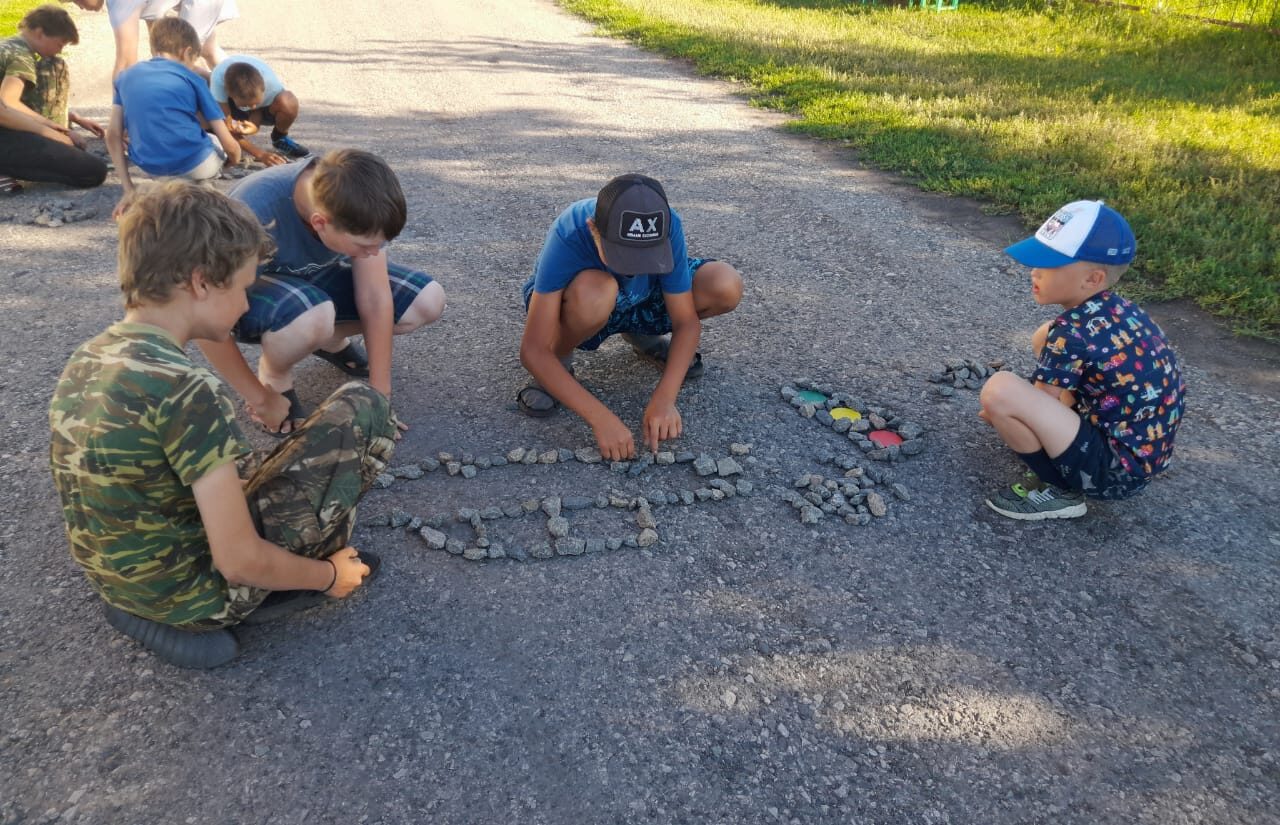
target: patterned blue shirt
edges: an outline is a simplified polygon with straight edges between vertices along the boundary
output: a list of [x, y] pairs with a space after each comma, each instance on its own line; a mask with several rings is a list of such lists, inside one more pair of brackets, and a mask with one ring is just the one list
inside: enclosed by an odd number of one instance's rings
[[1073, 309], [1065, 311], [1052, 322], [1033, 380], [1076, 392], [1078, 411], [1103, 433], [1126, 470], [1137, 477], [1147, 478], [1166, 469], [1172, 457], [1174, 436], [1182, 416], [1185, 388], [1174, 351], [1169, 347], [1159, 326], [1137, 305], [1105, 289]]

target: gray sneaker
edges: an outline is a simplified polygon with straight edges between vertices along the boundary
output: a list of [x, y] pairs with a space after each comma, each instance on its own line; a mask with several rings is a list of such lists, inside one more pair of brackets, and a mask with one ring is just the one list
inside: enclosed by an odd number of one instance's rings
[[[1026, 489], [1022, 498], [1015, 498], [1009, 494], [1011, 490], [1004, 490], [986, 499], [986, 505], [1000, 514], [1013, 519], [1034, 521], [1048, 519], [1076, 518], [1085, 515], [1087, 510], [1083, 493], [1061, 489], [1051, 484], [1032, 489]], [[1015, 494], [1020, 484], [1012, 488]]]
[[1016, 481], [1007, 486], [997, 490], [993, 497], [998, 497], [1003, 500], [1016, 502], [1022, 500], [1032, 491], [1041, 490], [1050, 485], [1043, 481], [1032, 471], [1028, 470]]

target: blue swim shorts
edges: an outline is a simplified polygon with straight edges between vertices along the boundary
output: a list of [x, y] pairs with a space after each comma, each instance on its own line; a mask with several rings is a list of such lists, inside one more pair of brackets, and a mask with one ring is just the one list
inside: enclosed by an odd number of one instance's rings
[[[615, 334], [626, 333], [645, 335], [663, 335], [671, 332], [672, 326], [659, 281], [655, 279], [653, 287], [648, 295], [633, 306], [623, 309], [615, 308], [602, 329], [578, 345], [576, 349], [587, 351], [596, 351], [605, 340]], [[695, 274], [698, 267], [717, 259], [688, 257], [689, 272]], [[533, 290], [533, 278], [524, 285], [524, 304], [527, 311]]]
[[1044, 450], [1026, 454], [1018, 453], [1019, 458], [1043, 481], [1061, 488], [1083, 492], [1087, 497], [1101, 499], [1123, 499], [1138, 493], [1148, 485], [1150, 479], [1132, 475], [1124, 467], [1110, 443], [1099, 429], [1082, 417], [1075, 439], [1058, 458], [1050, 458]]

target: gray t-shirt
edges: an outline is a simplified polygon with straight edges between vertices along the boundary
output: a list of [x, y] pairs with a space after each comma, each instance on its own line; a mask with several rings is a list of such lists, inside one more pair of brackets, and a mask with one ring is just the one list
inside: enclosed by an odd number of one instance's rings
[[349, 265], [349, 258], [327, 248], [313, 233], [297, 212], [293, 200], [293, 192], [298, 177], [315, 162], [284, 164], [259, 171], [242, 179], [228, 191], [229, 196], [246, 204], [254, 213], [278, 246], [273, 258], [260, 266], [258, 272], [284, 274], [310, 280], [319, 272], [335, 264]]

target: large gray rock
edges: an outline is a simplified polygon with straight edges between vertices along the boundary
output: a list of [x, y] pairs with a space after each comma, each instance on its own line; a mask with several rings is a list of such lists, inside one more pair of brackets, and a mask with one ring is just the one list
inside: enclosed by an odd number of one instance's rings
[[705, 454], [697, 456], [694, 462], [694, 468], [697, 475], [701, 477], [711, 475], [717, 471], [717, 465], [714, 459]]
[[550, 496], [545, 498], [541, 502], [541, 510], [550, 518], [558, 517], [561, 513], [562, 505], [561, 499], [557, 496]]
[[723, 478], [743, 474], [743, 467], [732, 457], [722, 457], [716, 463], [716, 470], [719, 476]]
[[582, 463], [591, 464], [599, 463], [601, 460], [601, 456], [597, 448], [593, 446], [585, 446], [574, 451], [574, 457]]
[[445, 548], [448, 538], [444, 533], [429, 526], [424, 526], [419, 530], [419, 534], [430, 549], [436, 550], [440, 550]]
[[548, 531], [553, 537], [560, 538], [567, 536], [570, 528], [568, 520], [561, 516], [557, 516], [548, 519], [547, 524]]
[[655, 530], [651, 528], [642, 529], [636, 538], [637, 545], [640, 547], [648, 547], [658, 542], [659, 536]]

